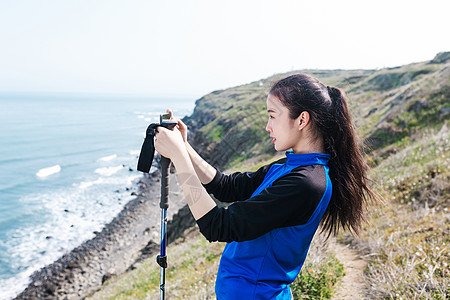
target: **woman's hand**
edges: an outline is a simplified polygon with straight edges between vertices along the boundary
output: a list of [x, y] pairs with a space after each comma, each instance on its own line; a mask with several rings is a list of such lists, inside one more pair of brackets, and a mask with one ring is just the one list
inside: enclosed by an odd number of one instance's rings
[[176, 126], [172, 131], [161, 126], [157, 128], [155, 136], [155, 148], [158, 153], [167, 158], [174, 160], [188, 154], [186, 148], [181, 132], [180, 132]]
[[[173, 113], [172, 116], [171, 120], [177, 121], [177, 127], [181, 134], [185, 143], [187, 142], [187, 126], [180, 120], [174, 117], [173, 118]], [[171, 109], [167, 109], [168, 114], [169, 113], [172, 113], [172, 111]]]

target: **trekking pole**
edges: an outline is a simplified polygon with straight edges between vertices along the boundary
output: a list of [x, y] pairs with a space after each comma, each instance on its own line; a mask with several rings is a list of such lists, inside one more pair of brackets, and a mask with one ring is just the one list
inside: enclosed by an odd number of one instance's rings
[[[160, 275], [160, 299], [163, 300], [165, 296], [165, 270], [167, 266], [166, 246], [167, 242], [167, 211], [168, 207], [169, 181], [169, 168], [171, 160], [161, 155], [160, 165], [161, 167], [161, 198], [160, 202], [161, 214], [161, 248], [160, 255], [157, 256], [157, 263], [161, 266]], [[160, 123], [153, 123], [148, 126], [145, 139], [141, 149], [141, 152], [139, 157], [137, 169], [142, 172], [149, 173], [152, 163], [155, 149], [154, 144], [154, 138], [158, 125], [172, 130], [177, 125], [176, 121], [172, 120], [172, 113], [165, 114], [160, 115]]]
[[170, 159], [161, 156], [160, 164], [161, 168], [161, 198], [160, 202], [161, 214], [161, 248], [160, 255], [157, 256], [157, 262], [160, 266], [160, 299], [163, 300], [165, 296], [165, 270], [167, 267], [166, 242], [167, 242], [167, 211], [168, 207], [169, 179], [169, 167], [171, 162]]

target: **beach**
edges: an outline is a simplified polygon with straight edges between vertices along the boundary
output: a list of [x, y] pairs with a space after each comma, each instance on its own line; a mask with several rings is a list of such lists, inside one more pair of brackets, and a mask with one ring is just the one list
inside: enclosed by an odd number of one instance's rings
[[[160, 216], [161, 210], [159, 206], [160, 192], [160, 172], [157, 171], [150, 175], [146, 174], [137, 182], [136, 198], [127, 203], [119, 214], [99, 232], [95, 232], [95, 237], [85, 242], [53, 263], [32, 274], [30, 283], [26, 289], [14, 299], [77, 299], [85, 297], [99, 289], [104, 281], [112, 277], [120, 274], [131, 268], [134, 263], [154, 253], [159, 251], [160, 237]], [[184, 195], [177, 182], [176, 176], [173, 172], [170, 176], [169, 191], [169, 200], [168, 219], [171, 220], [178, 211], [185, 206]], [[172, 239], [177, 229], [182, 230], [179, 219], [174, 226], [168, 225], [169, 243]], [[186, 226], [192, 226], [195, 221], [191, 220], [183, 221]], [[159, 267], [155, 261], [155, 269]]]

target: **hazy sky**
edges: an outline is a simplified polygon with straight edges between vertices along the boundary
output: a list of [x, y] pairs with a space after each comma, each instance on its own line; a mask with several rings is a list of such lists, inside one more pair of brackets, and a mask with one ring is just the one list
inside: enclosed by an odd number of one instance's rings
[[432, 59], [437, 52], [450, 50], [450, 0], [406, 1], [393, 0], [385, 1], [323, 1], [319, 0], [265, 1], [228, 0], [224, 1], [155, 0], [0, 0], [0, 91], [32, 91], [108, 93], [199, 97], [212, 91], [254, 81], [277, 73], [306, 68], [322, 69], [383, 68]]

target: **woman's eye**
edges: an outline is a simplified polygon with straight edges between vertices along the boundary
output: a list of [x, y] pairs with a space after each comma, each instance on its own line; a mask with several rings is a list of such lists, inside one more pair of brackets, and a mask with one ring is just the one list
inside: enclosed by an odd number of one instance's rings
[[269, 116], [270, 119], [274, 119], [274, 117], [270, 115]]

